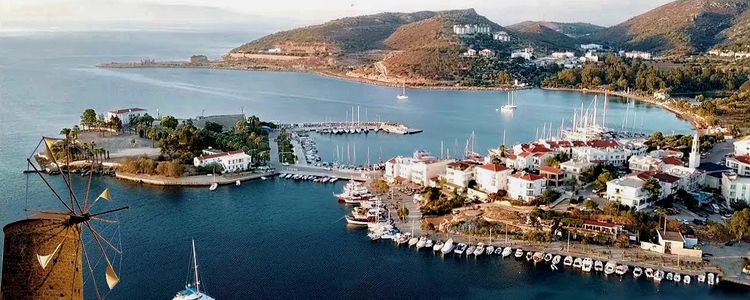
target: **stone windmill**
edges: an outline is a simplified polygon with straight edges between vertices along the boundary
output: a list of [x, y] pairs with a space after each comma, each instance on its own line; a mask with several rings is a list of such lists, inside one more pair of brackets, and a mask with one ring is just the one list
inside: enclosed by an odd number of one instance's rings
[[[117, 221], [104, 218], [104, 215], [129, 208], [123, 207], [92, 213], [91, 208], [101, 199], [111, 202], [111, 197], [107, 188], [91, 202], [89, 200], [92, 172], [89, 172], [84, 195], [77, 195], [73, 189], [72, 177], [69, 171], [68, 149], [61, 151], [66, 158], [64, 166], [59, 165], [51, 149], [54, 143], [64, 143], [63, 150], [68, 148], [68, 139], [62, 141], [43, 137], [41, 143], [46, 147], [46, 158], [53, 167], [61, 169], [67, 195], [62, 195], [55, 190], [48, 179], [40, 173], [40, 168], [31, 159], [27, 159], [29, 170], [37, 174], [64, 209], [57, 211], [26, 210], [34, 214], [25, 219], [6, 225], [3, 229], [5, 235], [2, 270], [2, 283], [0, 287], [0, 299], [83, 299], [84, 263], [87, 274], [86, 282], [92, 283], [97, 299], [102, 298], [96, 279], [103, 277], [110, 290], [118, 284], [119, 278], [112, 262], [122, 257], [122, 252], [95, 228], [96, 223], [117, 225]], [[93, 170], [95, 162], [91, 161], [89, 171]], [[103, 270], [97, 268], [103, 261]], [[87, 240], [91, 246], [86, 247]]]

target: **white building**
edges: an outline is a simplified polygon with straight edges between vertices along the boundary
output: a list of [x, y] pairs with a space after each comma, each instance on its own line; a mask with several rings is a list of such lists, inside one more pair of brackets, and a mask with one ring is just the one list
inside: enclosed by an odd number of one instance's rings
[[734, 142], [734, 153], [737, 157], [738, 156], [750, 155], [750, 136], [746, 136], [746, 137], [740, 139]]
[[463, 55], [467, 57], [473, 57], [477, 55], [477, 51], [473, 49], [469, 48]]
[[580, 48], [585, 51], [598, 50], [602, 50], [603, 48], [603, 46], [598, 44], [582, 44], [581, 43]]
[[546, 180], [544, 177], [524, 172], [519, 172], [508, 177], [508, 195], [511, 199], [518, 200], [522, 200], [528, 202], [533, 200], [540, 196], [546, 188]]
[[199, 167], [205, 167], [212, 164], [218, 164], [222, 166], [224, 172], [234, 172], [247, 170], [251, 163], [251, 157], [241, 150], [225, 152], [215, 154], [203, 155], [194, 158], [194, 166]]
[[475, 169], [475, 180], [479, 189], [487, 193], [495, 193], [501, 190], [508, 190], [508, 178], [511, 174], [513, 170], [504, 166], [493, 164], [485, 164]]
[[474, 172], [476, 165], [475, 163], [467, 161], [458, 161], [447, 164], [445, 176], [446, 183], [461, 188], [467, 188], [470, 180], [474, 180]]
[[575, 53], [570, 51], [565, 51], [567, 52], [553, 52], [551, 55], [552, 58], [559, 59], [566, 59], [575, 57]]
[[453, 26], [453, 33], [460, 35], [483, 34], [491, 34], [491, 29], [488, 25], [483, 25], [471, 24], [459, 25], [458, 24]]
[[638, 58], [646, 60], [650, 60], [652, 59], [652, 55], [650, 52], [636, 51], [631, 51], [629, 52], [625, 52], [624, 55], [627, 58]]
[[585, 170], [594, 166], [594, 164], [587, 161], [575, 160], [572, 159], [567, 161], [560, 164], [560, 168], [566, 175], [566, 179], [574, 179], [578, 180], [581, 173]]
[[511, 58], [523, 58], [527, 60], [531, 60], [532, 57], [534, 52], [534, 49], [530, 47], [525, 48], [520, 50], [516, 50], [511, 53]]
[[488, 49], [484, 49], [480, 51], [479, 50], [479, 55], [483, 57], [493, 57], [495, 55], [494, 51]]
[[620, 178], [607, 182], [607, 199], [611, 201], [617, 201], [622, 205], [632, 207], [638, 210], [645, 208], [649, 205], [648, 201], [649, 197], [648, 193], [643, 190], [643, 183], [644, 181], [634, 176], [625, 176], [627, 177]]
[[726, 158], [726, 166], [734, 170], [735, 173], [740, 176], [750, 176], [750, 155], [742, 155], [740, 156], [731, 156]]
[[660, 171], [662, 168], [663, 163], [662, 160], [651, 156], [637, 156], [633, 155], [628, 160], [628, 165], [630, 170], [636, 172]]
[[509, 42], [511, 38], [510, 37], [507, 32], [503, 31], [498, 31], [500, 32], [495, 32], [493, 35], [493, 39], [498, 41], [505, 42]]
[[583, 63], [588, 62], [597, 62], [599, 61], [599, 57], [598, 56], [595, 52], [591, 51], [587, 52], [586, 51], [585, 55], [579, 58], [579, 61]]
[[436, 179], [440, 176], [446, 173], [447, 165], [454, 161], [448, 160], [438, 160], [428, 152], [420, 151], [415, 151], [412, 158], [398, 157], [391, 159], [385, 163], [385, 171], [384, 176], [389, 182], [400, 181], [407, 181], [426, 186], [430, 186], [431, 179]]
[[726, 200], [728, 205], [733, 201], [744, 201], [750, 204], [750, 177], [745, 177], [739, 176], [735, 173], [731, 172], [722, 174], [721, 185], [722, 195]]
[[129, 124], [131, 120], [140, 117], [148, 111], [145, 109], [135, 107], [133, 108], [121, 109], [108, 112], [107, 118], [111, 120], [113, 117], [117, 116], [121, 122], [123, 126]]

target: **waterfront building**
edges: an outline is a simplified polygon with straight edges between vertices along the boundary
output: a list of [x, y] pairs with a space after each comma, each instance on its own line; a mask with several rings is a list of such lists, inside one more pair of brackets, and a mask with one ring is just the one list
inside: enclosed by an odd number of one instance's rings
[[115, 115], [120, 120], [123, 126], [130, 124], [132, 120], [141, 116], [147, 113], [147, 110], [142, 108], [135, 107], [131, 108], [114, 110], [109, 112], [107, 118], [111, 120]]
[[593, 43], [591, 44], [582, 44], [581, 43], [580, 48], [585, 51], [594, 50], [602, 50], [603, 48], [603, 46], [598, 44], [593, 44]]
[[475, 178], [474, 174], [477, 164], [473, 162], [469, 161], [455, 161], [447, 164], [445, 178], [446, 183], [455, 187], [462, 188], [468, 188], [469, 182]]
[[749, 155], [750, 155], [750, 136], [746, 136], [746, 137], [739, 139], [733, 143], [734, 145], [734, 155], [738, 156]]
[[477, 184], [477, 188], [489, 194], [492, 193], [496, 193], [500, 190], [508, 190], [508, 178], [511, 174], [513, 170], [507, 167], [495, 164], [485, 164], [475, 169], [475, 179]]
[[742, 201], [746, 202], [750, 205], [750, 177], [746, 177], [740, 176], [733, 172], [727, 172], [722, 174], [721, 185], [721, 195], [725, 198], [728, 206], [732, 201]]
[[644, 181], [637, 177], [631, 176], [628, 176], [620, 178], [607, 182], [607, 199], [611, 201], [617, 201], [622, 205], [628, 206], [638, 210], [644, 209], [650, 204], [648, 200], [649, 196], [643, 189], [643, 183]]
[[750, 155], [740, 155], [738, 156], [731, 156], [726, 158], [726, 166], [734, 171], [737, 175], [742, 176], [750, 176]]
[[498, 31], [500, 32], [495, 32], [493, 35], [493, 39], [497, 41], [504, 42], [509, 42], [511, 38], [510, 37], [508, 33], [504, 31]]
[[519, 172], [508, 177], [508, 195], [511, 199], [520, 200], [527, 202], [532, 201], [542, 194], [542, 193], [546, 188], [546, 179], [541, 176], [524, 172]]
[[194, 167], [205, 167], [214, 164], [221, 165], [224, 173], [229, 172], [236, 172], [248, 170], [252, 161], [251, 157], [241, 150], [232, 151], [200, 156], [194, 158]]
[[546, 166], [540, 166], [539, 169], [540, 175], [548, 181], [546, 183], [548, 187], [561, 187], [564, 183], [565, 177], [564, 172], [560, 169], [552, 167]]
[[617, 236], [620, 232], [624, 231], [623, 226], [611, 223], [597, 221], [591, 220], [584, 220], [581, 228], [586, 231], [605, 234], [613, 236]]
[[684, 236], [681, 232], [677, 231], [657, 230], [658, 236], [658, 241], [661, 251], [655, 251], [665, 254], [673, 254], [683, 256], [702, 258], [702, 250], [696, 249], [691, 249], [697, 245], [697, 238], [694, 236]]
[[428, 152], [416, 150], [411, 158], [403, 157], [398, 157], [388, 160], [385, 164], [385, 171], [384, 176], [388, 182], [402, 182], [406, 181], [425, 186], [434, 186], [431, 182], [446, 174], [447, 166], [453, 160], [439, 160]]

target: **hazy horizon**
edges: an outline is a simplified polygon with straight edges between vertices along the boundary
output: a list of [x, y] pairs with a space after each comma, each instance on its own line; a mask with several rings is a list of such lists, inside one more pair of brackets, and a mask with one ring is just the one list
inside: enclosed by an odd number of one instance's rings
[[81, 30], [94, 29], [108, 29], [122, 27], [170, 28], [191, 27], [200, 28], [213, 27], [232, 28], [259, 31], [279, 30], [320, 23], [333, 19], [384, 12], [410, 12], [426, 10], [441, 10], [474, 8], [480, 14], [501, 25], [505, 26], [528, 20], [538, 21], [585, 22], [603, 26], [611, 26], [671, 1], [669, 0], [642, 1], [638, 0], [578, 0], [560, 1], [528, 0], [521, 3], [503, 0], [498, 1], [472, 0], [457, 1], [453, 0], [436, 2], [428, 0], [398, 1], [394, 0], [383, 0], [375, 2], [355, 0], [330, 0], [323, 3], [311, 1], [286, 1], [282, 7], [273, 2], [230, 0], [205, 1], [201, 0], [15, 0], [0, 2], [0, 30], [30, 30], [42, 28], [73, 29]]

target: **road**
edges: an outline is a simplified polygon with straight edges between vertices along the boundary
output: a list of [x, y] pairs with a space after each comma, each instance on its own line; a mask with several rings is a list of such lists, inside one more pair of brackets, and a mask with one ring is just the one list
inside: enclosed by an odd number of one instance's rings
[[727, 154], [731, 154], [734, 150], [734, 146], [733, 144], [734, 140], [726, 140], [719, 143], [715, 144], [713, 148], [707, 156], [706, 158], [702, 159], [702, 162], [711, 162], [721, 164], [721, 162]]

